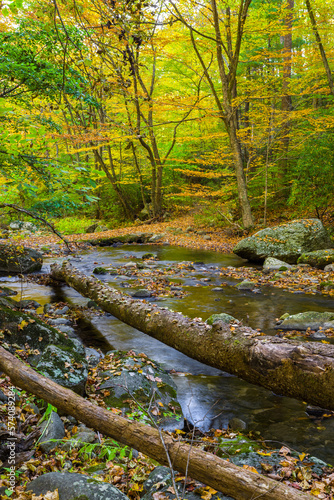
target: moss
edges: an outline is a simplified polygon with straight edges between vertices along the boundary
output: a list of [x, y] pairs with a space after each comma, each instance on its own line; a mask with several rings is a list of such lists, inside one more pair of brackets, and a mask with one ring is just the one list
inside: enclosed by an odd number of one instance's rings
[[219, 448], [217, 452], [217, 456], [224, 458], [233, 455], [241, 453], [248, 453], [253, 452], [260, 449], [260, 445], [259, 443], [248, 438], [242, 435], [238, 435], [238, 436], [232, 439], [226, 438], [219, 438]]

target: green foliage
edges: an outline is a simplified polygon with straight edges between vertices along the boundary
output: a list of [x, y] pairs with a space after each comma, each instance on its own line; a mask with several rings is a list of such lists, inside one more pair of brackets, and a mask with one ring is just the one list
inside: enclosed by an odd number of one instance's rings
[[306, 208], [311, 212], [316, 212], [319, 217], [319, 211], [326, 209], [332, 201], [334, 180], [334, 141], [333, 130], [319, 135], [310, 138], [305, 145], [300, 155], [293, 173], [294, 178], [292, 184], [291, 195], [289, 199], [289, 205], [294, 206], [296, 205], [302, 208]]
[[65, 217], [55, 222], [54, 224], [56, 228], [60, 233], [65, 234], [69, 234], [84, 233], [86, 228], [87, 227], [95, 223], [95, 220], [82, 217], [78, 217], [72, 216], [74, 217]]
[[66, 215], [73, 215], [83, 208], [84, 204], [73, 201], [67, 194], [65, 196], [42, 200], [37, 202], [30, 206], [30, 210], [35, 211], [46, 216], [56, 217], [60, 217]]
[[[117, 196], [117, 194], [109, 183], [103, 182], [97, 191], [100, 199], [96, 206], [92, 206], [92, 210], [99, 209], [98, 217], [102, 216], [104, 220], [108, 221], [108, 224], [119, 224], [125, 220], [125, 216], [123, 207]], [[131, 208], [134, 215], [136, 215], [143, 209], [140, 193], [140, 189], [138, 183], [129, 183], [122, 185], [124, 195]]]

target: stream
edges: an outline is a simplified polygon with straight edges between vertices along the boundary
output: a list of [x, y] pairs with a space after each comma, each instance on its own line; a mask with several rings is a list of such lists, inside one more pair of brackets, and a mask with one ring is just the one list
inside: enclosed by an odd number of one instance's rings
[[[178, 389], [178, 398], [187, 420], [201, 430], [206, 431], [211, 428], [225, 428], [234, 416], [246, 422], [248, 430], [257, 431], [276, 448], [284, 444], [298, 451], [308, 453], [334, 465], [334, 418], [319, 418], [315, 412], [307, 412], [307, 405], [294, 399], [280, 396], [196, 361], [127, 325], [108, 314], [94, 316], [92, 322], [79, 322], [77, 330], [85, 345], [100, 347], [105, 351], [112, 349], [133, 350], [144, 353], [170, 371]], [[238, 291], [235, 286], [236, 280], [220, 275], [220, 268], [230, 266], [239, 267], [245, 265], [245, 261], [232, 254], [226, 254], [168, 246], [136, 245], [125, 245], [116, 247], [105, 247], [81, 252], [70, 259], [73, 265], [86, 274], [91, 274], [96, 266], [115, 267], [138, 261], [147, 251], [157, 255], [158, 260], [150, 262], [147, 274], [163, 267], [166, 276], [175, 288], [187, 293], [185, 297], [167, 297], [146, 299], [158, 305], [182, 312], [190, 317], [200, 317], [205, 321], [211, 314], [224, 312], [230, 314], [244, 323], [269, 335], [275, 335], [275, 319], [285, 313], [294, 314], [310, 310], [322, 311], [333, 311], [333, 300], [329, 297], [288, 292], [270, 286], [262, 287], [261, 293]], [[23, 283], [16, 277], [0, 277], [0, 283], [20, 292], [16, 298], [33, 299], [42, 304], [63, 301], [82, 306], [87, 304], [88, 300], [66, 285], [55, 288], [34, 283]], [[135, 280], [132, 276], [98, 275], [100, 280], [124, 292], [131, 293], [135, 290], [127, 287]], [[193, 265], [192, 271], [185, 268], [181, 272], [172, 265], [189, 260]], [[44, 262], [42, 272], [48, 272], [50, 265], [55, 259], [48, 258]], [[215, 291], [222, 284], [224, 289]], [[146, 288], [142, 285], [136, 288]]]

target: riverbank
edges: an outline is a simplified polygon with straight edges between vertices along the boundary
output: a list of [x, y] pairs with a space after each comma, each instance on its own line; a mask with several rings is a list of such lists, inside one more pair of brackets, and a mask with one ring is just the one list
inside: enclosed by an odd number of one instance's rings
[[[138, 232], [145, 233], [161, 234], [160, 244], [168, 243], [172, 245], [195, 249], [209, 250], [224, 253], [231, 253], [233, 248], [240, 239], [240, 237], [234, 235], [230, 229], [202, 228], [198, 228], [193, 216], [188, 215], [175, 219], [172, 221], [149, 224], [139, 224], [121, 228], [117, 228], [101, 232], [74, 234], [63, 236], [69, 243], [72, 250], [74, 251], [79, 247], [84, 247], [86, 242], [92, 239], [109, 238], [131, 234]], [[65, 243], [57, 236], [49, 231], [41, 233], [32, 233], [26, 237], [22, 236], [0, 240], [0, 242], [20, 243], [27, 247], [33, 248], [37, 250], [43, 250], [43, 248], [50, 248], [50, 252], [55, 251], [59, 254], [64, 253], [68, 253], [68, 249]]]

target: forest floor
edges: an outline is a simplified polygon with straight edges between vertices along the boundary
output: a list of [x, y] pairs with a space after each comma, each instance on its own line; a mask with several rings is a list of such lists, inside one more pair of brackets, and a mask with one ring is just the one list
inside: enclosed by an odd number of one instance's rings
[[[147, 224], [143, 223], [96, 233], [86, 233], [66, 235], [65, 238], [75, 250], [77, 245], [93, 238], [106, 238], [131, 234], [138, 232], [158, 234], [164, 234], [161, 242], [168, 242], [172, 245], [215, 251], [223, 253], [231, 253], [233, 248], [239, 240], [241, 238], [234, 235], [232, 229], [199, 228], [203, 230], [199, 231], [192, 215], [186, 215], [167, 222], [162, 222]], [[55, 248], [55, 244], [59, 252], [67, 250], [65, 244], [55, 234], [51, 234], [49, 231], [42, 234], [31, 235], [25, 239], [20, 239], [20, 243], [27, 247], [38, 249], [44, 246]], [[181, 229], [182, 233], [177, 234]], [[196, 234], [194, 231], [196, 227]], [[6, 240], [13, 242], [13, 240]]]

